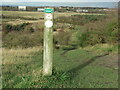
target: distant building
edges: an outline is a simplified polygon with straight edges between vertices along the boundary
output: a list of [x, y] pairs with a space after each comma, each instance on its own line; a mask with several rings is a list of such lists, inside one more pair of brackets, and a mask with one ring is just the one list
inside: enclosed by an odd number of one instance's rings
[[108, 9], [103, 9], [104, 11], [108, 11]]
[[83, 12], [88, 12], [88, 10], [83, 10]]
[[24, 10], [25, 11], [26, 10], [26, 6], [18, 6], [19, 11], [20, 10]]
[[44, 12], [44, 8], [37, 8], [37, 11], [40, 12]]
[[84, 9], [77, 9], [76, 12], [88, 12], [88, 10]]
[[76, 12], [83, 12], [83, 10], [81, 9], [77, 9]]
[[62, 9], [61, 5], [59, 8], [60, 9]]

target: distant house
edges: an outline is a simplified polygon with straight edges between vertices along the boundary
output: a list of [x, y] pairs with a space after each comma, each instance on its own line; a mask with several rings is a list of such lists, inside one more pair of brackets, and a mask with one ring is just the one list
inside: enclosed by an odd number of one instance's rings
[[20, 10], [24, 10], [25, 11], [26, 10], [26, 6], [18, 6], [19, 11]]
[[83, 12], [88, 12], [88, 10], [83, 10]]
[[76, 12], [88, 12], [88, 10], [84, 9], [77, 9]]
[[44, 12], [44, 8], [37, 8], [37, 11], [40, 12]]
[[59, 8], [60, 9], [62, 9], [61, 5]]
[[83, 12], [83, 10], [81, 9], [77, 9], [76, 12]]
[[104, 11], [108, 11], [108, 9], [103, 9]]

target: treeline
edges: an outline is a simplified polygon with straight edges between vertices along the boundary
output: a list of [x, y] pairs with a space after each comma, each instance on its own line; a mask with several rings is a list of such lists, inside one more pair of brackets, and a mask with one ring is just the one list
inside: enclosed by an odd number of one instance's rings
[[[2, 6], [2, 10], [5, 11], [19, 11], [19, 10], [18, 6]], [[42, 8], [40, 7], [27, 7], [26, 11], [37, 11], [37, 8]]]
[[[106, 12], [102, 9], [109, 9], [107, 8], [93, 7], [75, 7], [63, 6], [65, 7], [61, 6], [59, 7], [53, 7], [56, 12], [67, 12], [72, 11], [73, 12], [77, 12], [77, 10], [88, 10], [88, 12], [86, 12], [86, 13], [90, 12], [88, 13], [104, 13]], [[1, 7], [3, 11], [19, 11], [18, 6], [4, 6], [0, 7], [0, 9]], [[46, 8], [44, 7], [35, 7], [27, 6], [26, 9], [26, 11], [37, 11], [37, 8]]]
[[3, 11], [18, 11], [18, 7], [16, 6], [0, 6], [0, 7], [2, 10]]

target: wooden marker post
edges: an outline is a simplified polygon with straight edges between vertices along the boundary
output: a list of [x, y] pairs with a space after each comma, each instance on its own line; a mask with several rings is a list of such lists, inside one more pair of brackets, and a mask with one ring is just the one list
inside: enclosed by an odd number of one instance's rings
[[54, 10], [51, 8], [47, 8], [44, 10], [45, 14], [44, 19], [45, 23], [44, 21], [45, 26], [44, 31], [44, 49], [43, 64], [43, 75], [46, 76], [52, 75], [52, 69], [53, 55], [53, 14]]

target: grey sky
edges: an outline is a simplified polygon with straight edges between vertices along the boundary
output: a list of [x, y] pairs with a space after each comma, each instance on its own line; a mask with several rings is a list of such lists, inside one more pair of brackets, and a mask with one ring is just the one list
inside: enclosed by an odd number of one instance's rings
[[2, 2], [116, 2], [120, 1], [120, 0], [2, 0]]

